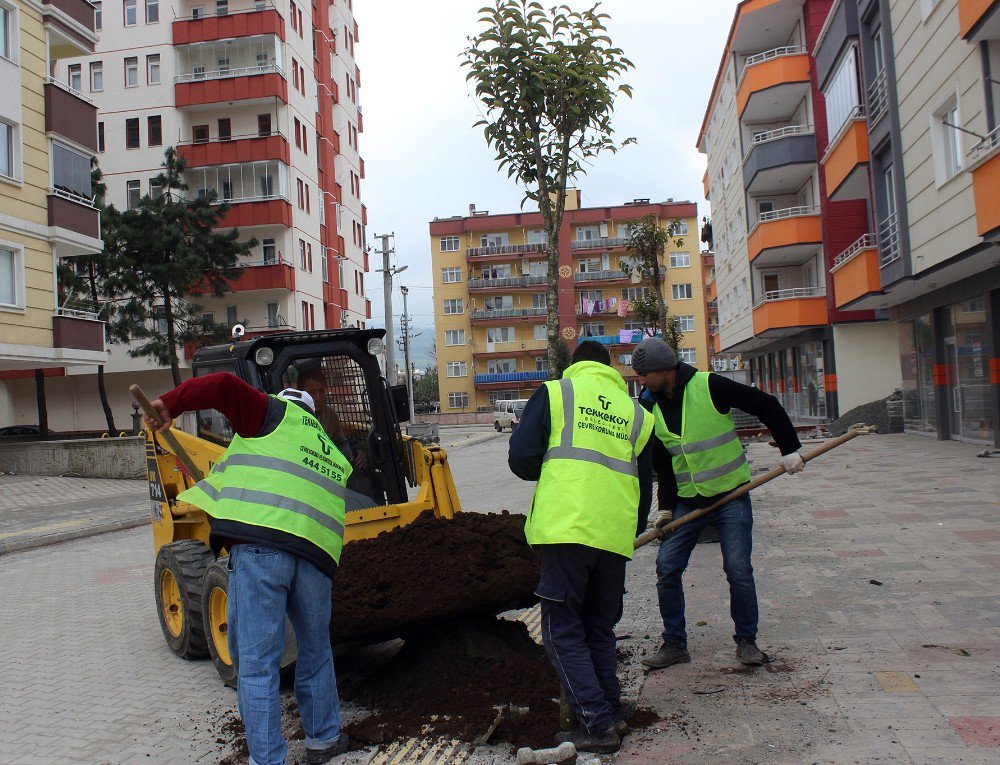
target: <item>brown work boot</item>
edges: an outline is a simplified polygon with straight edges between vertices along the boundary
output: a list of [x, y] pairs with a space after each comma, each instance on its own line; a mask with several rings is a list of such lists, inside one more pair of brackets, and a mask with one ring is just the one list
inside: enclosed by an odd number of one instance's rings
[[736, 636], [736, 653], [739, 660], [742, 664], [749, 666], [758, 666], [765, 663], [766, 657], [764, 653], [758, 648], [754, 639], [740, 636]]
[[668, 641], [663, 641], [655, 653], [646, 656], [641, 659], [642, 664], [651, 669], [658, 669], [663, 668], [680, 663], [689, 663], [691, 659], [687, 648], [679, 643]]
[[328, 747], [321, 749], [313, 749], [307, 748], [307, 761], [308, 765], [323, 765], [331, 760], [336, 756], [349, 750], [349, 741], [347, 733], [341, 733], [336, 741]]
[[560, 732], [556, 736], [556, 744], [567, 742], [573, 743], [577, 750], [582, 752], [603, 753], [613, 753], [619, 751], [621, 744], [621, 739], [614, 726], [599, 734], [591, 734], [581, 727], [571, 731]]

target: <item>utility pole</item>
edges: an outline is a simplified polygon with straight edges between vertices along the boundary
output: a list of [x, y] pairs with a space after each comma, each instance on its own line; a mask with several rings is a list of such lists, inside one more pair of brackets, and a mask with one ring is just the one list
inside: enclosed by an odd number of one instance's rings
[[382, 239], [382, 249], [377, 253], [382, 255], [383, 267], [376, 270], [383, 274], [384, 310], [386, 335], [384, 340], [386, 373], [387, 384], [391, 386], [397, 383], [395, 371], [394, 354], [394, 344], [392, 332], [393, 325], [392, 302], [392, 275], [404, 271], [407, 267], [396, 268], [390, 265], [390, 257], [395, 254], [394, 248], [389, 246], [389, 240], [394, 237], [394, 233], [380, 235], [374, 234], [374, 237]]
[[415, 420], [413, 385], [413, 366], [410, 360], [410, 341], [411, 337], [410, 328], [410, 320], [408, 312], [408, 293], [409, 289], [404, 286], [400, 287], [403, 297], [403, 312], [401, 324], [403, 339], [404, 361], [406, 369], [406, 378], [409, 406], [409, 420], [412, 424]]

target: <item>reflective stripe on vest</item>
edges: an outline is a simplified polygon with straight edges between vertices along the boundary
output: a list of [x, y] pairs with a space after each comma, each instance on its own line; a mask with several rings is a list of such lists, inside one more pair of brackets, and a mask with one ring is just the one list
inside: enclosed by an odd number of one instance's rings
[[225, 500], [265, 505], [270, 507], [289, 511], [314, 520], [333, 532], [343, 536], [344, 525], [327, 515], [307, 504], [281, 495], [262, 491], [236, 487], [225, 487], [217, 489], [209, 484], [203, 484], [198, 487], [214, 501]]
[[243, 466], [275, 470], [290, 474], [316, 484], [322, 489], [340, 498], [346, 498], [346, 490], [344, 486], [301, 465], [284, 459], [255, 454], [240, 453], [229, 456], [224, 461], [217, 463], [213, 469], [214, 474], [223, 474], [228, 467]]
[[573, 429], [575, 418], [574, 394], [572, 380], [562, 378], [559, 382], [563, 400], [563, 415], [564, 419], [559, 446], [549, 449], [544, 458], [543, 462], [553, 459], [573, 459], [602, 465], [612, 470], [636, 477], [638, 476], [636, 453], [636, 447], [641, 430], [645, 411], [637, 402], [633, 402], [635, 413], [629, 438], [632, 449], [632, 459], [628, 462], [610, 457], [595, 450], [572, 446]]

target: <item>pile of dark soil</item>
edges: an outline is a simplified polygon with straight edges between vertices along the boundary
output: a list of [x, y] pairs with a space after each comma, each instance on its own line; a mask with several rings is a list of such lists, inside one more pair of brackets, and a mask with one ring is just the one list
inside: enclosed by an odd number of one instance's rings
[[330, 635], [334, 643], [381, 640], [407, 636], [461, 616], [483, 616], [533, 604], [540, 573], [539, 559], [524, 540], [524, 516], [506, 513], [484, 514], [459, 512], [452, 520], [440, 519], [427, 512], [412, 523], [369, 540], [359, 540], [346, 544], [333, 586], [333, 612]]
[[536, 747], [550, 746], [558, 726], [559, 682], [542, 648], [532, 641], [524, 624], [482, 617], [446, 623], [423, 632], [407, 641], [398, 654], [374, 673], [352, 682], [344, 682], [343, 697], [378, 711], [369, 717], [345, 727], [350, 736], [358, 745], [381, 744], [411, 737], [441, 736], [472, 742], [486, 733], [501, 706], [510, 705], [512, 711], [506, 715], [489, 741]]
[[827, 426], [832, 436], [840, 436], [847, 432], [853, 424], [862, 423], [868, 425], [876, 425], [878, 434], [884, 434], [892, 432], [888, 410], [887, 401], [898, 399], [898, 394], [894, 394], [890, 397], [863, 404], [850, 410], [842, 415]]

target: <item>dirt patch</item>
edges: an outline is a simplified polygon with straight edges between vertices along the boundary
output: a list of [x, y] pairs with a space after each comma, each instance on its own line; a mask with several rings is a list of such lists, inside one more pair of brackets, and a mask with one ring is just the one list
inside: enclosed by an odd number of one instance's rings
[[229, 749], [230, 753], [219, 760], [219, 765], [234, 765], [248, 761], [249, 753], [245, 733], [245, 727], [237, 712], [228, 711], [221, 720], [220, 733], [215, 742], [222, 745], [223, 749]]
[[524, 516], [506, 513], [484, 514], [459, 512], [452, 520], [439, 519], [428, 513], [407, 526], [379, 535], [376, 539], [355, 541], [345, 546], [340, 567], [333, 585], [333, 615], [330, 635], [335, 642], [372, 641], [410, 635], [460, 616], [480, 616], [531, 605], [537, 600], [533, 594], [540, 575], [540, 562], [524, 539]]
[[532, 641], [523, 623], [481, 618], [451, 622], [423, 632], [407, 641], [396, 656], [370, 675], [343, 685], [343, 697], [378, 711], [371, 716], [345, 727], [352, 740], [362, 744], [380, 744], [416, 736], [445, 736], [471, 742], [486, 733], [502, 705], [511, 706], [490, 741], [507, 742], [519, 746], [548, 746], [558, 726], [559, 683], [542, 648]]
[[636, 730], [640, 730], [646, 728], [663, 721], [664, 719], [660, 714], [651, 708], [639, 707], [634, 710], [629, 716], [626, 721], [631, 729]]

